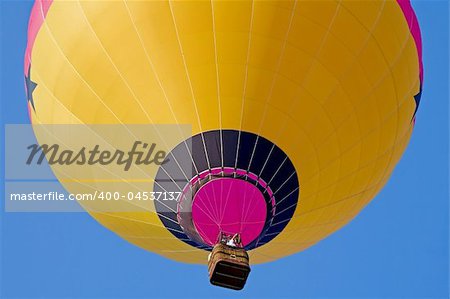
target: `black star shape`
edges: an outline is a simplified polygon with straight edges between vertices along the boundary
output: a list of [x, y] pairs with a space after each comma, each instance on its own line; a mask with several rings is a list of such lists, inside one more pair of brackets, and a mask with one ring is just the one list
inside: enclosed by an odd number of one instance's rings
[[413, 116], [412, 120], [413, 119], [414, 120], [419, 107], [420, 102], [422, 93], [422, 89], [421, 88], [418, 94], [414, 96], [414, 98], [416, 105], [415, 110]]
[[37, 86], [37, 83], [33, 82], [31, 79], [30, 75], [31, 67], [31, 63], [28, 69], [28, 73], [26, 77], [25, 75], [25, 80], [27, 97], [27, 101], [31, 103], [32, 106], [34, 111], [35, 111], [35, 109], [33, 97], [33, 92]]

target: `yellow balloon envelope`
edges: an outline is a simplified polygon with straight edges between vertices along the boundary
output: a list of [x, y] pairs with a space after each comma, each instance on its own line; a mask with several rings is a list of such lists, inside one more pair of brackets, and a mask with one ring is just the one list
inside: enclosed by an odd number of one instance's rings
[[[170, 177], [171, 168], [163, 165], [155, 178], [161, 184], [151, 184], [147, 189], [157, 192], [176, 186], [183, 193], [192, 192], [190, 201], [175, 202], [166, 211], [155, 201], [153, 211], [141, 210], [126, 212], [89, 212], [96, 220], [130, 242], [145, 249], [178, 261], [204, 264], [220, 232], [239, 233], [253, 263], [268, 262], [306, 249], [347, 224], [383, 187], [407, 145], [413, 129], [422, 86], [421, 42], [417, 20], [408, 1], [74, 1], [51, 1], [37, 0], [31, 13], [24, 67], [31, 122], [35, 124], [110, 124], [191, 125], [192, 131], [185, 141], [191, 142], [192, 174], [182, 186], [171, 180], [163, 180], [164, 172]], [[171, 156], [181, 155], [183, 143], [173, 144]], [[186, 207], [191, 212], [181, 215], [180, 210]]]

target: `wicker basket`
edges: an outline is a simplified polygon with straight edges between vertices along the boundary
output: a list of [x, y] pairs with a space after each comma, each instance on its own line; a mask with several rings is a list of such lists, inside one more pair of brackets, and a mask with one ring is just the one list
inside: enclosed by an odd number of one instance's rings
[[221, 243], [214, 246], [212, 251], [208, 263], [210, 282], [214, 285], [220, 286], [237, 290], [243, 289], [250, 271], [249, 262], [249, 257], [244, 248], [231, 247]]

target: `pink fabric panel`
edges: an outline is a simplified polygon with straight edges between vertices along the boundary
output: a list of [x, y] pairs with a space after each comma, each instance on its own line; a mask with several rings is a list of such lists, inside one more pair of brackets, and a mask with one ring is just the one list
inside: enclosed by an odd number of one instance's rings
[[232, 235], [236, 233], [240, 233], [242, 242], [244, 246], [250, 243], [259, 236], [265, 224], [267, 209], [267, 205], [263, 195], [255, 185], [247, 181], [241, 179], [227, 178], [221, 178], [210, 181], [200, 188], [194, 197], [192, 209], [192, 217], [195, 227], [200, 235], [207, 244], [212, 245], [216, 244], [220, 231]]
[[411, 5], [410, 0], [397, 0], [398, 3], [402, 10], [404, 14], [412, 35], [415, 41], [418, 53], [419, 62], [420, 66], [420, 80], [423, 84], [423, 73], [422, 50], [422, 42], [420, 29], [418, 21], [415, 13]]
[[52, 3], [52, 0], [36, 0], [32, 9], [29, 21], [28, 28], [28, 41], [24, 61], [24, 75], [27, 75], [31, 60], [31, 52], [37, 35], [43, 23], [49, 9]]

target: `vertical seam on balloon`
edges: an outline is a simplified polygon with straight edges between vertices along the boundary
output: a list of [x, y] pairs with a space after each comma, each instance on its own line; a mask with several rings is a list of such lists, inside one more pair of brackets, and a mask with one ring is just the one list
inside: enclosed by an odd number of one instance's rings
[[48, 32], [51, 39], [61, 54], [65, 59], [84, 84], [92, 93], [115, 118], [125, 127], [127, 127], [125, 125], [109, 107], [93, 89], [81, 75], [75, 67], [70, 61], [56, 41], [56, 39], [53, 34], [48, 24], [46, 19], [43, 24], [44, 24]]
[[[327, 142], [329, 137], [330, 137], [334, 136], [336, 129], [340, 128], [343, 124], [345, 124], [348, 117], [346, 117], [342, 123], [338, 126], [336, 127], [334, 126], [335, 130], [328, 135], [329, 136], [325, 138], [323, 143]], [[367, 38], [356, 57], [360, 54], [367, 44], [370, 39], [371, 38]], [[338, 83], [335, 88], [325, 100], [329, 99], [336, 92], [337, 88], [337, 87], [341, 85]], [[312, 98], [316, 100], [320, 106], [324, 105], [322, 104], [311, 94], [310, 94]], [[288, 114], [287, 120], [286, 118], [283, 127], [286, 126], [287, 121], [288, 117], [289, 119], [291, 118]], [[373, 27], [376, 25], [379, 19], [380, 15], [379, 13], [376, 23], [375, 21]], [[317, 152], [317, 147], [311, 144], [315, 149], [315, 152]], [[348, 105], [354, 106], [350, 101]], [[291, 107], [294, 102], [296, 101], [291, 101]], [[350, 67], [344, 72], [344, 73], [350, 69]], [[298, 87], [303, 89], [301, 85]], [[345, 5], [342, 4], [342, 5], [345, 9]], [[354, 63], [356, 63], [357, 62], [356, 58]], [[305, 136], [308, 136], [305, 131]], [[353, 107], [355, 111], [356, 111], [355, 107]], [[385, 2], [384, 0], [383, 4], [383, 6]], [[380, 14], [381, 13], [382, 10], [380, 10]], [[332, 33], [329, 34], [333, 35]], [[317, 161], [317, 156], [316, 159]]]
[[[413, 83], [409, 92], [401, 102], [399, 102], [397, 88], [395, 87], [396, 94], [397, 98], [397, 106], [395, 110], [392, 114], [396, 114], [397, 118], [396, 119], [396, 131], [395, 135], [394, 144], [390, 153], [389, 160], [386, 165], [382, 175], [379, 182], [383, 179], [389, 166], [392, 165], [392, 161], [394, 150], [398, 142], [398, 125], [400, 117], [399, 110], [408, 97], [408, 95], [416, 85], [417, 82], [413, 82]], [[409, 33], [406, 38], [400, 51], [395, 60], [395, 66], [399, 60], [411, 37]], [[372, 174], [369, 179], [365, 187], [365, 189], [368, 187], [376, 172], [372, 172]], [[391, 75], [393, 80], [394, 87], [396, 82], [392, 71], [391, 70]], [[389, 67], [390, 71], [394, 65], [391, 64]], [[378, 144], [378, 148], [377, 152], [379, 152], [380, 144]], [[352, 210], [356, 204], [357, 203], [353, 203]], [[398, 37], [396, 34], [395, 36], [398, 41]]]
[[[69, 64], [75, 72], [86, 85], [100, 101], [116, 118], [127, 130], [131, 133], [129, 130], [120, 120], [112, 111], [95, 92], [90, 86], [78, 72], [71, 62], [68, 59], [62, 50], [56, 42], [55, 38], [52, 33], [47, 23], [46, 17], [45, 19], [44, 17], [44, 13], [42, 10], [42, 6], [41, 8], [41, 12], [43, 19], [43, 23], [56, 47]], [[131, 185], [133, 184], [127, 183]], [[153, 210], [149, 210], [147, 211], [151, 211]]]
[[[147, 118], [150, 122], [154, 123], [142, 105], [142, 101], [138, 98], [127, 81], [122, 74], [107, 51], [102, 42], [93, 28], [85, 13], [80, 1], [78, 0], [77, 2], [87, 25], [93, 35], [111, 64], [129, 91], [135, 101], [141, 109]], [[182, 172], [184, 176], [187, 181], [189, 180], [186, 174], [180, 165], [176, 158], [174, 158], [179, 168]], [[162, 137], [160, 130], [157, 130], [159, 136]], [[167, 147], [167, 145], [163, 138], [160, 139], [163, 141]], [[169, 178], [174, 179], [166, 172]], [[145, 176], [145, 174], [141, 169], [141, 171]], [[157, 127], [154, 128], [157, 129]]]
[[[355, 197], [361, 196], [369, 191], [372, 192], [377, 190], [381, 182], [385, 180], [382, 178], [379, 182], [373, 184], [365, 190], [359, 192], [346, 197], [338, 201], [313, 209], [301, 214], [297, 215], [292, 218], [297, 218], [320, 210], [346, 201]], [[357, 215], [350, 212], [349, 216], [335, 220], [323, 223], [308, 226], [304, 226], [299, 229], [288, 231], [289, 233], [293, 233], [296, 231], [306, 229], [311, 229], [311, 228], [323, 226], [335, 223], [347, 222]], [[408, 136], [408, 132], [401, 137], [403, 142]]]
[[[352, 194], [338, 201], [333, 202], [329, 204], [322, 206], [294, 216], [291, 218], [298, 218], [303, 216], [323, 209], [332, 206], [346, 201], [355, 197], [360, 196], [370, 191], [370, 192], [378, 190], [379, 186], [385, 180], [382, 177], [377, 183], [373, 184], [361, 191], [355, 194]], [[327, 222], [326, 224], [337, 222], [348, 222], [353, 216], [352, 211], [348, 211], [350, 216], [346, 217], [333, 221]], [[404, 142], [404, 139], [408, 137], [409, 133], [410, 132], [406, 132], [401, 138], [400, 142]], [[396, 144], [382, 154], [384, 155], [395, 149]], [[368, 166], [376, 162], [379, 158], [378, 156], [377, 159], [372, 160], [370, 163], [366, 164], [363, 168]], [[309, 226], [305, 228], [307, 229], [324, 225], [321, 222], [320, 224]], [[292, 231], [286, 231], [291, 235], [296, 231], [294, 230]], [[299, 229], [303, 229], [306, 227], [302, 227]], [[353, 204], [356, 205], [356, 203]]]
[[80, 0], [77, 0], [81, 13], [85, 21], [87, 26], [91, 32], [101, 49], [108, 59], [108, 60], [115, 70], [127, 88], [129, 92], [132, 96], [134, 100], [138, 105], [149, 121], [151, 121], [151, 120], [147, 112], [142, 105], [142, 101], [138, 98], [123, 75], [118, 68], [104, 46], [102, 42], [93, 28], [86, 14], [82, 5], [81, 4]]
[[[349, 117], [347, 117], [337, 126], [338, 127], [334, 126], [335, 130], [332, 132], [324, 139], [322, 144], [326, 143], [329, 139], [331, 137], [335, 135], [335, 131], [339, 128], [344, 124], [345, 124]], [[359, 55], [365, 47], [365, 46], [368, 42], [371, 39], [369, 38], [368, 38], [362, 47], [358, 54], [359, 57]], [[328, 99], [332, 96], [337, 89], [336, 87], [335, 90], [326, 98]], [[380, 13], [379, 15], [376, 22], [373, 24], [373, 28], [376, 25], [379, 19]], [[355, 106], [354, 109], [355, 113], [358, 110]], [[344, 8], [345, 9], [347, 10], [345, 6], [346, 5], [342, 5]], [[374, 89], [373, 87], [369, 93]], [[338, 159], [336, 159], [332, 161], [336, 161]], [[313, 177], [315, 177], [316, 173]], [[350, 68], [346, 69], [349, 70]], [[338, 85], [335, 86], [339, 86], [339, 83]], [[358, 145], [359, 143], [355, 144]], [[354, 147], [350, 148], [353, 149], [353, 148]], [[381, 9], [380, 12], [382, 11]]]
[[[371, 28], [366, 28], [349, 10], [345, 5], [342, 5], [345, 10], [354, 17], [354, 18], [369, 34], [367, 39], [355, 58], [355, 62], [357, 57], [359, 57], [373, 35], [372, 33], [378, 25], [386, 2], [384, 1], [382, 4], [381, 8], [378, 13], [376, 21], [372, 24]], [[332, 161], [338, 161], [339, 165], [339, 174], [342, 168], [342, 158], [343, 154], [341, 149], [339, 152], [339, 156]], [[330, 197], [332, 201], [336, 191], [337, 184], [334, 184], [334, 187]], [[381, 123], [381, 117], [380, 112], [378, 106], [376, 106], [377, 115]], [[361, 159], [362, 153], [362, 149], [359, 150], [358, 164], [359, 166]], [[349, 190], [352, 190], [356, 177], [354, 177], [350, 186]], [[358, 118], [356, 119], [359, 129], [360, 134], [361, 132], [361, 126]], [[358, 109], [352, 102], [353, 112], [356, 112]], [[319, 176], [320, 178], [320, 173], [326, 169], [326, 167], [319, 170]], [[380, 142], [380, 135], [378, 135], [378, 146]], [[317, 198], [319, 192], [316, 192], [316, 198]], [[326, 99], [329, 100], [330, 96]], [[346, 70], [350, 70], [350, 66], [349, 68]], [[358, 143], [359, 146], [362, 143]], [[350, 119], [349, 117], [345, 119]], [[352, 149], [356, 147], [355, 145]], [[363, 68], [360, 69], [364, 70]]]
[[[155, 69], [154, 65], [146, 48], [143, 40], [135, 22], [127, 3], [123, 1], [131, 21], [134, 29], [139, 39], [141, 46], [143, 49], [150, 67], [155, 76], [155, 77], [167, 103], [172, 114], [178, 125], [179, 123], [175, 114], [172, 106], [169, 100], [166, 92], [163, 86], [160, 78]], [[192, 163], [198, 176], [199, 172], [195, 162], [193, 158], [193, 155], [187, 144], [186, 140], [182, 140], [190, 157]], [[192, 190], [191, 185], [188, 183], [188, 187]], [[178, 165], [180, 169], [184, 172], [180, 166]], [[165, 170], [163, 171], [167, 174]]]
[[[339, 203], [347, 200], [364, 193], [372, 190], [378, 186], [379, 182], [372, 184], [368, 187], [365, 188], [359, 192], [352, 194], [334, 202], [329, 203], [329, 204], [317, 207], [304, 212], [297, 215], [292, 218], [297, 218], [310, 213]], [[356, 173], [361, 169], [368, 167], [380, 160], [382, 156], [386, 155], [390, 152], [397, 148], [397, 144], [395, 144], [389, 148], [379, 156], [365, 164], [355, 171], [342, 178], [342, 180]], [[409, 135], [409, 130], [399, 138], [401, 139], [397, 143], [404, 142], [405, 138]], [[329, 188], [340, 181], [340, 180], [328, 186], [324, 189]], [[381, 181], [385, 178], [383, 177], [378, 181]]]
[[[314, 57], [316, 60], [328, 37], [331, 29], [339, 12], [340, 8], [342, 4], [341, 1], [337, 1], [336, 9], [335, 10], [332, 19], [331, 19], [325, 34], [322, 38], [318, 51], [316, 51]], [[312, 59], [308, 69], [306, 73], [310, 74], [312, 67], [314, 64], [314, 59]], [[303, 85], [306, 79], [305, 75], [302, 81], [302, 82], [298, 85], [303, 87]], [[317, 147], [311, 144], [314, 148], [314, 149], [317, 154]], [[287, 121], [286, 122], [285, 120], [284, 125], [286, 125]], [[328, 114], [328, 119], [330, 119], [330, 117]], [[316, 101], [319, 103], [318, 99]], [[317, 160], [317, 156], [316, 154], [316, 158]], [[272, 223], [271, 226], [273, 225]]]
[[[348, 152], [350, 151], [356, 146], [360, 144], [362, 140], [363, 140], [369, 136], [373, 133], [378, 131], [383, 125], [385, 123], [391, 118], [393, 114], [395, 114], [397, 110], [396, 110], [388, 114], [388, 115], [381, 123], [379, 128], [371, 130], [369, 133], [364, 136], [361, 140], [357, 142], [351, 147], [344, 151], [343, 154]], [[358, 172], [359, 170], [359, 169], [355, 171], [348, 174], [344, 177], [343, 177], [339, 180], [338, 180], [332, 183], [334, 184], [340, 182], [341, 180], [346, 178]], [[401, 106], [407, 102], [407, 101], [410, 97], [409, 96], [405, 96], [404, 100], [401, 102], [400, 106]], [[361, 167], [364, 167], [368, 165], [373, 163], [373, 162], [378, 160], [378, 157], [374, 159], [369, 161], [368, 163]], [[314, 178], [317, 174], [318, 176], [318, 171], [311, 177]], [[413, 88], [410, 90], [412, 91], [415, 86], [415, 84], [413, 84]], [[331, 188], [331, 184], [327, 186]], [[332, 161], [330, 162], [333, 163], [336, 159]], [[388, 150], [392, 148], [391, 146]], [[309, 180], [305, 182], [309, 182]], [[414, 82], [417, 83], [418, 81]], [[393, 145], [396, 146], [396, 144]]]
[[178, 28], [176, 23], [175, 16], [173, 10], [173, 3], [172, 5], [173, 0], [168, 1], [172, 19], [177, 38], [178, 44], [184, 67], [186, 75], [190, 88], [192, 100], [193, 101], [196, 112], [197, 120], [199, 127], [206, 158], [208, 165], [209, 168], [211, 168], [207, 152], [206, 144], [205, 143], [201, 125], [200, 119], [196, 102], [196, 99], [192, 84], [189, 73], [183, 49], [179, 35]]
[[[78, 1], [79, 6], [86, 23], [99, 44], [103, 51], [106, 55], [111, 64], [114, 68], [124, 83], [136, 102], [144, 113], [149, 121], [153, 122], [152, 120], [142, 105], [141, 101], [136, 95], [130, 86], [117, 67], [107, 51], [103, 45], [103, 44], [98, 36], [92, 27], [85, 13], [80, 1]], [[179, 168], [182, 172], [186, 180], [188, 180], [188, 178], [187, 177], [176, 158], [174, 158]], [[164, 170], [170, 179], [173, 180], [169, 173], [168, 173]], [[157, 130], [160, 137], [162, 137], [159, 130]], [[145, 174], [142, 170], [140, 171], [144, 174]], [[168, 145], [165, 142], [166, 146]], [[164, 140], [164, 138], [161, 139]]]
[[[393, 77], [392, 68], [395, 64], [396, 65], [400, 58], [401, 54], [405, 48], [407, 44], [410, 39], [409, 33], [406, 39], [403, 43], [403, 45], [401, 49], [398, 54], [394, 64], [389, 65], [389, 70], [391, 74], [393, 82], [394, 87], [396, 92], [396, 96], [398, 96], [397, 93], [397, 89], [395, 85], [395, 78]], [[399, 120], [399, 107], [406, 101], [399, 102], [397, 97], [397, 106], [395, 110], [390, 115], [392, 114], [396, 114], [397, 118], [397, 124]], [[388, 162], [385, 169], [384, 169], [382, 177], [384, 177], [384, 175], [389, 165], [391, 164], [393, 151], [392, 151]], [[398, 124], [396, 127], [396, 133], [395, 135], [394, 148], [397, 143], [398, 133]], [[368, 181], [365, 188], [369, 185], [373, 177], [375, 172], [373, 172]], [[416, 82], [412, 84], [411, 90], [415, 87], [416, 83]], [[408, 95], [404, 96], [407, 100], [408, 96]], [[381, 127], [381, 125], [378, 129], [378, 132]], [[380, 144], [378, 144], [378, 149], [380, 146]], [[383, 53], [383, 57], [386, 59], [384, 55]], [[376, 43], [378, 44], [377, 40]], [[381, 123], [384, 124], [385, 122]], [[354, 178], [353, 183], [355, 180]], [[379, 152], [379, 150], [376, 151]]]
[[[259, 131], [261, 131], [262, 126], [265, 115], [267, 112], [267, 102], [272, 95], [276, 77], [282, 61], [282, 58], [284, 55], [287, 42], [287, 38], [290, 32], [294, 15], [295, 13], [297, 1], [295, 1], [292, 10], [289, 22], [288, 29], [287, 29], [283, 45], [281, 49], [281, 54], [278, 59], [277, 66], [277, 71], [274, 72], [271, 86], [269, 94], [265, 102], [264, 109], [264, 115], [260, 123], [259, 127]], [[259, 134], [258, 132], [255, 142], [250, 159], [248, 166], [247, 171], [248, 172], [252, 164], [254, 156], [257, 146], [259, 139]], [[259, 175], [261, 174], [273, 150], [274, 144], [269, 154], [264, 163], [263, 169], [261, 170]], [[248, 64], [250, 49], [250, 40], [249, 45], [247, 58], [246, 71], [246, 76], [248, 73]], [[243, 103], [241, 115], [241, 128], [242, 126], [242, 121], [244, 113], [244, 102]], [[258, 243], [263, 235], [260, 235], [255, 243], [257, 247]], [[245, 90], [243, 96], [243, 101], [244, 101], [245, 97]], [[253, 6], [252, 8], [252, 15], [253, 13]], [[247, 83], [245, 80], [245, 87]], [[293, 173], [295, 175], [295, 169]], [[245, 197], [244, 199], [244, 205], [245, 203]], [[251, 29], [250, 34], [251, 36]]]
[[[219, 115], [219, 126], [220, 142], [221, 164], [222, 170], [224, 166], [223, 145], [222, 120], [222, 113], [221, 104], [220, 89], [219, 68], [217, 50], [217, 45], [215, 27], [215, 18], [213, 0], [210, 0], [211, 8], [212, 25], [213, 33], [214, 51], [215, 61], [216, 77], [217, 95]], [[222, 206], [219, 206], [219, 209], [218, 218], [223, 218]]]
[[[329, 24], [328, 26], [328, 30], [326, 32], [326, 36], [322, 38], [320, 48], [322, 48], [330, 31], [330, 27], [332, 26], [337, 15], [339, 10], [340, 4], [341, 6], [341, 1], [339, 1], [334, 14], [333, 18]], [[308, 74], [311, 70], [313, 63], [312, 61], [307, 72]], [[317, 149], [311, 142], [311, 145], [314, 149], [317, 154]], [[300, 87], [298, 88], [302, 88], [303, 84], [302, 86], [303, 83], [299, 84], [296, 84]], [[286, 125], [287, 121], [286, 119], [284, 122], [283, 128]], [[315, 55], [317, 58], [317, 51]], [[318, 100], [316, 100], [319, 104], [320, 104]], [[314, 98], [314, 97], [312, 94], [311, 96]], [[307, 136], [306, 132], [305, 135], [306, 136]], [[330, 119], [329, 115], [328, 118]], [[303, 81], [304, 82], [305, 78]], [[292, 103], [294, 102], [293, 100]], [[317, 161], [317, 156], [316, 159]]]
[[[38, 78], [41, 86], [45, 88], [48, 92], [56, 101], [58, 103], [73, 116], [80, 122], [80, 125], [83, 125], [87, 127], [91, 131], [98, 136], [108, 144], [112, 146], [110, 143], [100, 136], [88, 126], [84, 123], [64, 105], [48, 87], [42, 79], [38, 72], [35, 69], [33, 72]], [[105, 170], [109, 173], [116, 177], [125, 181], [125, 180], [117, 175], [106, 168], [104, 166], [100, 165], [100, 169], [101, 168]], [[127, 202], [132, 205], [133, 205], [150, 212], [154, 212], [153, 210], [144, 208], [145, 207], [141, 206], [131, 203], [133, 202]], [[95, 190], [93, 187], [80, 181], [75, 179], [75, 181], [76, 181], [82, 185], [87, 187], [93, 190]], [[167, 192], [168, 191], [157, 182], [155, 180], [155, 184], [158, 184], [161, 188]], [[135, 187], [136, 189], [140, 189], [137, 186], [129, 182], [128, 183], [129, 185]], [[66, 144], [65, 143], [55, 136], [62, 144]], [[43, 124], [44, 128], [49, 134], [50, 132], [46, 129], [45, 128], [45, 123], [44, 126]], [[61, 170], [62, 174], [66, 174], [65, 172]], [[164, 204], [166, 207], [170, 209], [171, 208]], [[128, 201], [123, 201], [126, 202]], [[163, 227], [165, 226], [160, 226]]]
[[221, 166], [223, 169], [224, 165], [223, 146], [222, 122], [222, 115], [221, 102], [220, 89], [219, 68], [217, 50], [217, 44], [215, 28], [215, 20], [214, 7], [213, 0], [210, 0], [211, 5], [212, 25], [213, 32], [214, 50], [215, 59], [216, 73], [217, 96], [218, 102], [219, 113], [220, 137], [220, 141], [221, 149], [220, 147], [221, 155]]
[[235, 157], [235, 167], [233, 168], [237, 169], [237, 164], [239, 156], [239, 152], [241, 135], [243, 118], [244, 112], [246, 91], [248, 78], [248, 68], [250, 56], [251, 43], [252, 39], [253, 22], [254, 14], [254, 9], [255, 1], [257, 0], [252, 0], [251, 12], [249, 28], [249, 35], [248, 40], [249, 38], [247, 49], [246, 68], [245, 72], [244, 83], [242, 98], [241, 105], [241, 112], [239, 129], [238, 134], [238, 139]]
[[[192, 100], [196, 112], [197, 120], [199, 128], [204, 149], [205, 153], [205, 157], [208, 165], [208, 168], [211, 169], [211, 167], [205, 141], [202, 128], [195, 95], [190, 77], [188, 68], [183, 49], [179, 35], [178, 28], [176, 22], [174, 13], [173, 8], [172, 0], [169, 0], [169, 6], [177, 38], [178, 44], [182, 58], [185, 71], [190, 88]], [[218, 210], [217, 206], [214, 200], [215, 207], [216, 213], [217, 216]], [[213, 196], [215, 197], [214, 193]]]
[[[180, 125], [178, 120], [175, 114], [172, 106], [168, 98], [167, 94], [157, 73], [155, 69], [154, 65], [146, 48], [144, 44], [144, 43], [133, 17], [126, 1], [123, 1], [124, 4], [126, 8], [134, 29], [135, 30], [148, 62], [151, 70], [155, 76], [155, 77], [167, 103], [172, 114], [178, 126]], [[192, 153], [187, 144], [185, 140], [183, 141], [189, 154], [194, 167], [197, 174], [198, 174], [198, 170], [192, 155]], [[181, 133], [181, 129], [179, 129], [180, 131], [180, 135]]]
[[[95, 190], [92, 186], [88, 185], [85, 183], [76, 179], [75, 180], [75, 181], [82, 185], [83, 185], [93, 190]], [[45, 124], [43, 124], [38, 121], [40, 123], [38, 124], [44, 125], [43, 127], [46, 132], [52, 135], [47, 129], [46, 130]], [[141, 208], [144, 208], [141, 206], [139, 206], [130, 202], [124, 201], [132, 205], [137, 206]], [[100, 211], [96, 211], [91, 209], [90, 212], [101, 213]], [[65, 145], [65, 143], [60, 140], [60, 139], [55, 136], [60, 142], [61, 143]], [[150, 212], [152, 212], [152, 210], [144, 209]], [[65, 174], [66, 174], [65, 172], [61, 170], [62, 173]], [[45, 84], [42, 85], [46, 87], [44, 88], [47, 88]], [[130, 185], [134, 185], [129, 183], [128, 183]], [[165, 227], [161, 225], [160, 227]], [[105, 214], [106, 216], [106, 213], [102, 213]], [[164, 217], [163, 215], [160, 216]], [[108, 215], [110, 215], [109, 212]]]
[[[292, 9], [290, 16], [289, 24], [284, 37], [283, 43], [280, 54], [278, 58], [276, 69], [273, 73], [273, 76], [269, 93], [266, 98], [264, 102], [264, 108], [262, 118], [261, 118], [257, 134], [257, 136], [252, 152], [248, 168], [250, 169], [252, 164], [254, 155], [257, 147], [263, 124], [267, 113], [268, 105], [267, 105], [271, 98], [272, 98], [274, 85], [285, 54], [286, 47], [288, 38], [292, 27], [292, 23], [294, 18], [297, 5], [297, 0], [295, 0]], [[265, 163], [266, 163], [270, 156], [269, 154]]]
[[[370, 188], [366, 188], [360, 192], [356, 194], [353, 194], [343, 199], [318, 208], [317, 207], [317, 210], [325, 208], [334, 204], [336, 204], [340, 202], [345, 201], [361, 194], [363, 194], [373, 190], [376, 191], [377, 189], [383, 181], [385, 177], [382, 177], [377, 183], [373, 184], [372, 184]], [[297, 218], [316, 210], [316, 209], [313, 209], [301, 214], [294, 215], [292, 218]], [[376, 159], [372, 160], [364, 166], [362, 167], [364, 168], [369, 166], [376, 162], [376, 161], [380, 159], [378, 156]], [[395, 149], [397, 146], [397, 144], [394, 144], [394, 145], [383, 153], [383, 155], [384, 155]], [[404, 138], [405, 138], [409, 135], [409, 131], [407, 131], [399, 142], [404, 142]], [[402, 105], [407, 102], [408, 97], [405, 97], [405, 99], [402, 103]], [[351, 175], [359, 171], [356, 171], [350, 174]], [[350, 214], [353, 212], [351, 211], [348, 213]], [[356, 206], [357, 203], [353, 204]], [[395, 113], [390, 113], [393, 114]], [[353, 217], [355, 216], [350, 216]]]

